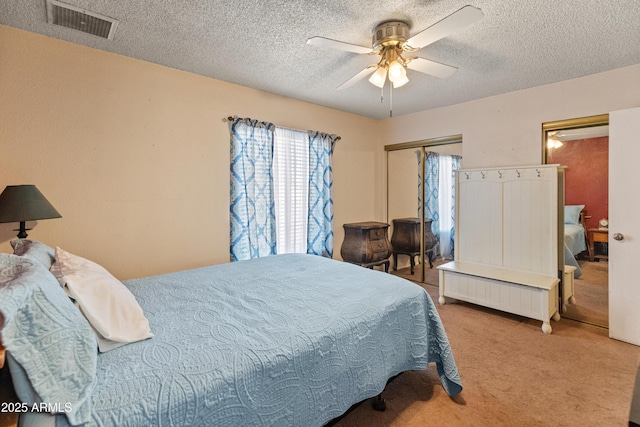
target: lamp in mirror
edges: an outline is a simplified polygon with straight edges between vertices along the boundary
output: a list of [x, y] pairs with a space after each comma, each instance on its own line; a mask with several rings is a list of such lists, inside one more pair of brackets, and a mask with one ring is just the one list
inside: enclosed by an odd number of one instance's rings
[[18, 238], [27, 238], [26, 221], [30, 221], [46, 219], [61, 218], [60, 214], [34, 185], [18, 185], [14, 186], [7, 186], [0, 195], [0, 223], [20, 222]]

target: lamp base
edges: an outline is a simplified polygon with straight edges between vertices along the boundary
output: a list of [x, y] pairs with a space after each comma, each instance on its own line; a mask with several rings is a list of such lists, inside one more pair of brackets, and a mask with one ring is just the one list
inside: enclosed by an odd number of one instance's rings
[[23, 239], [27, 238], [28, 236], [27, 231], [29, 231], [32, 229], [26, 229], [26, 226], [24, 221], [21, 221], [20, 224], [20, 228], [17, 230], [13, 230], [15, 231], [19, 231], [19, 233], [17, 235], [18, 238]]

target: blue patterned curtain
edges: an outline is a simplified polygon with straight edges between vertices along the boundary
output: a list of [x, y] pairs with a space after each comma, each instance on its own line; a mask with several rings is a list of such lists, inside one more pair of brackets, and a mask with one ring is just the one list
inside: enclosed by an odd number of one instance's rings
[[230, 227], [230, 244], [231, 260], [236, 261], [276, 254], [275, 209], [273, 191], [273, 175], [272, 171], [274, 135], [275, 126], [271, 123], [235, 117], [231, 125], [231, 162]]
[[313, 131], [309, 131], [309, 195], [307, 253], [331, 258], [333, 254], [333, 209], [332, 186], [332, 157], [337, 136]]
[[455, 210], [456, 206], [455, 199], [455, 171], [460, 169], [461, 159], [463, 157], [456, 155], [452, 155], [451, 158], [452, 175], [451, 176], [451, 220], [450, 243], [450, 247], [451, 249], [448, 255], [449, 257], [453, 258], [455, 249]]
[[[459, 169], [461, 156], [441, 155], [434, 152], [425, 152], [425, 178], [421, 178], [422, 168], [419, 160], [418, 205], [418, 216], [421, 215], [422, 204], [423, 184], [426, 189], [424, 206], [425, 210], [425, 218], [432, 219], [432, 230], [439, 244], [440, 256], [447, 258], [453, 257], [454, 250], [455, 214], [455, 183], [453, 170]], [[444, 222], [442, 209], [445, 205], [449, 216]], [[447, 170], [447, 176], [442, 175], [442, 170]], [[441, 197], [451, 198], [449, 203]], [[443, 222], [447, 228], [443, 230]], [[446, 241], [440, 241], [443, 237]]]
[[[422, 200], [422, 196], [423, 192], [422, 187], [424, 185], [426, 190], [424, 206], [425, 210], [425, 218], [433, 220], [432, 225], [432, 229], [437, 241], [439, 242], [439, 160], [439, 154], [434, 152], [425, 152], [425, 178], [419, 177], [419, 181], [418, 188], [419, 192], [418, 199], [418, 216], [421, 217], [421, 210], [423, 205]], [[422, 172], [422, 166], [419, 162], [419, 176]]]

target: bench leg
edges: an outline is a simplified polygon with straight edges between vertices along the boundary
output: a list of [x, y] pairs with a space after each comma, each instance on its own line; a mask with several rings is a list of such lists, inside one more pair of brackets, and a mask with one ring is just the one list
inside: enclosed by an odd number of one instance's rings
[[439, 270], [439, 296], [438, 301], [440, 305], [444, 305], [445, 303], [445, 295], [444, 297], [445, 291], [445, 283], [446, 285], [445, 279], [445, 275], [443, 270]]

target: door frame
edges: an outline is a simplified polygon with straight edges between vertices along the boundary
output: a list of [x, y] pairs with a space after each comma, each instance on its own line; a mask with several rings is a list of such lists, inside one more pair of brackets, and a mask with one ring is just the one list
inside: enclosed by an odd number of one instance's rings
[[[542, 139], [541, 143], [542, 153], [542, 164], [548, 164], [547, 151], [547, 142], [549, 133], [564, 130], [593, 127], [600, 126], [609, 125], [609, 114], [604, 114], [542, 123]], [[559, 267], [558, 276], [560, 280], [560, 300], [562, 300], [562, 292], [564, 277], [564, 227], [558, 227], [558, 265]], [[564, 224], [564, 172], [562, 171], [559, 179], [558, 198], [558, 224]], [[560, 307], [562, 307], [562, 301], [560, 301]]]
[[[421, 176], [425, 177], [425, 157], [426, 147], [463, 143], [463, 134], [456, 134], [448, 136], [439, 137], [422, 140], [400, 143], [387, 145], [383, 146], [386, 153], [386, 221], [389, 222], [389, 152], [393, 151], [411, 149], [420, 149]], [[425, 243], [424, 239], [425, 229], [425, 208], [421, 209], [420, 224], [420, 253], [421, 275], [420, 282], [424, 283], [426, 279], [425, 274], [425, 249], [424, 251]], [[422, 198], [423, 204], [426, 199], [426, 190], [425, 185], [422, 185]]]
[[542, 123], [542, 139], [541, 143], [542, 153], [542, 164], [547, 164], [547, 151], [546, 147], [548, 134], [549, 132], [570, 129], [583, 128], [607, 125], [609, 124], [609, 113], [599, 115], [555, 121]]

